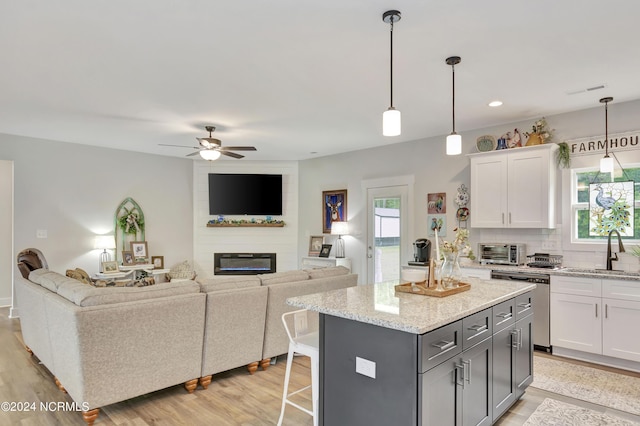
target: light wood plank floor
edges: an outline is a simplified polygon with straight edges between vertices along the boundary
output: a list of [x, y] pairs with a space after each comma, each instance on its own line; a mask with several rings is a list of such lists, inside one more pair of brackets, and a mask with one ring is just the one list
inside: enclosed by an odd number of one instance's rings
[[[250, 375], [244, 367], [215, 375], [207, 391], [200, 388], [193, 394], [188, 394], [182, 386], [176, 386], [105, 407], [101, 411], [96, 425], [158, 426], [173, 425], [236, 425], [241, 426], [275, 425], [279, 417], [286, 361], [283, 357], [267, 370]], [[37, 403], [44, 402], [72, 402], [71, 398], [58, 390], [48, 370], [41, 365], [36, 357], [29, 356], [22, 343], [19, 319], [8, 319], [8, 308], [0, 308], [0, 401]], [[497, 424], [501, 426], [521, 426], [545, 398], [552, 398], [599, 411], [620, 415], [640, 422], [640, 416], [631, 416], [598, 406], [529, 387], [525, 395]], [[0, 412], [0, 425], [85, 425], [79, 412], [43, 411], [38, 409], [34, 412]], [[310, 384], [310, 371], [308, 357], [295, 357], [291, 386], [297, 388]], [[311, 417], [290, 406], [285, 411], [285, 425], [312, 425]], [[309, 391], [299, 394], [299, 401], [303, 405], [311, 407]]]

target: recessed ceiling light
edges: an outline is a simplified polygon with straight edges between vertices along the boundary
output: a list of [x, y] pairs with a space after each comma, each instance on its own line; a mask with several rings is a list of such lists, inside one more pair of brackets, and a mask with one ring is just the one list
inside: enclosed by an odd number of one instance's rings
[[502, 105], [503, 104], [502, 101], [496, 100], [489, 103], [488, 106], [493, 107], [498, 107]]

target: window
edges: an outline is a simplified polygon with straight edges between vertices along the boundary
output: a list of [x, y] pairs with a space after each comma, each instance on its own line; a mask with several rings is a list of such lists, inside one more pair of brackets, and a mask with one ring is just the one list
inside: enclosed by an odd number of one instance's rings
[[[590, 196], [590, 184], [602, 182], [611, 182], [609, 174], [601, 174], [598, 169], [592, 168], [588, 169], [575, 169], [571, 171], [572, 179], [571, 189], [572, 191], [572, 202], [571, 206], [572, 216], [572, 242], [593, 242], [606, 240], [608, 236], [590, 236], [589, 227], [593, 225], [590, 222], [589, 200]], [[640, 166], [634, 165], [632, 166], [625, 166], [624, 173], [619, 173], [619, 176], [614, 176], [614, 182], [634, 181], [634, 195], [635, 202], [633, 207], [634, 221], [633, 235], [629, 234], [621, 234], [622, 239], [627, 240], [640, 240]]]

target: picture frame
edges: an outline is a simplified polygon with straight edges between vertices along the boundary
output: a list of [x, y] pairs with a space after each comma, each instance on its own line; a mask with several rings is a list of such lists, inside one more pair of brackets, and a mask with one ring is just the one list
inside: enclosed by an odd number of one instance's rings
[[324, 243], [324, 236], [320, 235], [321, 236], [310, 236], [309, 249], [308, 256], [311, 257], [318, 257]]
[[330, 190], [322, 192], [322, 208], [323, 234], [331, 234], [331, 224], [336, 221], [347, 221], [347, 189], [342, 189], [340, 190]]
[[107, 262], [102, 262], [102, 268], [103, 274], [107, 274], [118, 273], [119, 271], [117, 261], [105, 261]]
[[136, 264], [147, 263], [148, 259], [148, 247], [146, 241], [132, 241], [130, 244], [131, 250], [133, 254], [134, 258]]
[[151, 262], [153, 265], [155, 270], [156, 269], [164, 269], [164, 256], [152, 256], [151, 258]]
[[323, 244], [321, 250], [319, 254], [319, 257], [327, 258], [329, 257], [332, 246], [331, 244]]
[[130, 266], [135, 265], [135, 259], [132, 251], [128, 250], [124, 250], [126, 251], [122, 251], [123, 266]]

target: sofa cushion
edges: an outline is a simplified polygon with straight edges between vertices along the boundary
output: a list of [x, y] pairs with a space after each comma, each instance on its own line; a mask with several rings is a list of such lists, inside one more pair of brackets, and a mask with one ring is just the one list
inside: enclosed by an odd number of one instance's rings
[[345, 275], [349, 274], [349, 269], [343, 266], [337, 266], [333, 267], [329, 267], [307, 270], [311, 279], [330, 277], [336, 276]]
[[270, 285], [301, 281], [309, 279], [309, 272], [302, 270], [293, 270], [291, 271], [279, 272], [268, 274], [264, 274], [258, 275], [261, 281], [261, 285], [266, 286]]
[[81, 282], [75, 279], [67, 277], [56, 272], [51, 271], [47, 269], [38, 269], [33, 271], [29, 275], [29, 280], [34, 283], [38, 284], [47, 289], [53, 292], [57, 292], [60, 285], [69, 282], [82, 284]]
[[162, 283], [150, 286], [138, 287], [98, 287], [88, 286], [76, 280], [68, 279], [70, 281], [59, 285], [57, 293], [61, 296], [77, 305], [81, 307], [102, 305], [174, 296], [183, 294], [196, 293], [200, 293], [200, 286], [194, 281], [187, 281]]
[[231, 276], [227, 277], [217, 277], [198, 280], [202, 292], [208, 292], [224, 290], [245, 288], [252, 287], [259, 287], [261, 283], [260, 279], [256, 276]]

